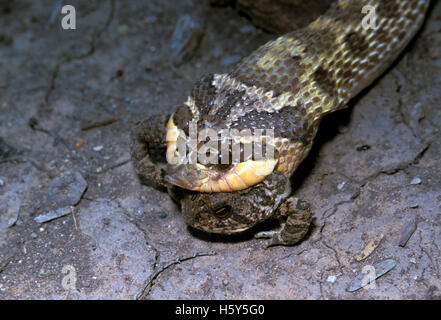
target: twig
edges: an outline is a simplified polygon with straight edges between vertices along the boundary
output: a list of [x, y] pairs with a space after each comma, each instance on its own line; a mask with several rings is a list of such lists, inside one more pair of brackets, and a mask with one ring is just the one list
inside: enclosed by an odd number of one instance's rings
[[0, 272], [1, 274], [10, 262], [12, 260], [12, 256], [8, 256], [7, 258], [2, 261], [0, 261]]
[[75, 207], [73, 206], [71, 206], [71, 212], [73, 219], [76, 231], [78, 231], [78, 227], [75, 215]]
[[85, 131], [93, 129], [98, 127], [105, 126], [109, 125], [119, 120], [115, 118], [110, 118], [112, 119], [109, 119], [92, 123], [84, 126], [80, 129], [83, 131]]

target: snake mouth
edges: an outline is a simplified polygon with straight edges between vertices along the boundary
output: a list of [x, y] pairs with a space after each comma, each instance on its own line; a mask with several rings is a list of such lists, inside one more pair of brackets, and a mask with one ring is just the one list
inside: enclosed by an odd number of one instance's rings
[[250, 160], [234, 165], [229, 169], [225, 171], [217, 170], [213, 168], [209, 168], [199, 164], [192, 165], [188, 164], [175, 166], [169, 166], [164, 179], [168, 182], [182, 188], [193, 191], [206, 192], [210, 193], [217, 192], [230, 192], [242, 190], [255, 185], [265, 179], [265, 177], [272, 173], [277, 163], [277, 160], [268, 159], [264, 160]]
[[200, 187], [208, 179], [205, 168], [199, 165], [188, 165], [168, 165], [164, 179], [168, 182], [179, 187], [189, 190], [195, 191], [199, 191]]
[[174, 114], [169, 119], [167, 126], [166, 140], [167, 144], [167, 161], [169, 165], [166, 171], [164, 178], [167, 182], [187, 190], [210, 193], [217, 192], [231, 192], [245, 189], [255, 185], [265, 179], [265, 177], [272, 173], [278, 161], [274, 159], [250, 160], [234, 164], [227, 169], [221, 169], [212, 166], [208, 167], [199, 163], [193, 164], [188, 163], [183, 163], [182, 160], [176, 162], [174, 156], [179, 156], [179, 152], [177, 149], [177, 142], [180, 135], [179, 130], [174, 121]]

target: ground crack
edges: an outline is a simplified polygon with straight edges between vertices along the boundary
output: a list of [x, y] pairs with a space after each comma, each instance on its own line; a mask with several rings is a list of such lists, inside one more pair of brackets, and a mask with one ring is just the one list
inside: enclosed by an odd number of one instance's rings
[[48, 89], [45, 91], [44, 101], [48, 106], [50, 97], [52, 93], [55, 89], [55, 82], [59, 74], [60, 69], [62, 65], [69, 63], [76, 60], [80, 60], [88, 57], [94, 54], [96, 47], [96, 42], [107, 29], [113, 20], [114, 16], [115, 8], [115, 0], [110, 0], [110, 8], [108, 16], [105, 22], [103, 27], [94, 33], [91, 40], [89, 44], [89, 49], [84, 53], [77, 56], [69, 56], [64, 59], [56, 64], [51, 76]]
[[138, 230], [142, 232], [147, 245], [155, 252], [155, 256], [154, 261], [152, 266], [153, 272], [141, 289], [137, 295], [136, 293], [135, 299], [139, 300], [148, 296], [153, 288], [154, 282], [160, 274], [173, 265], [199, 257], [204, 256], [212, 256], [218, 253], [214, 251], [204, 252], [197, 252], [192, 255], [179, 257], [171, 261], [160, 267], [158, 265], [160, 258], [161, 253], [160, 250], [150, 243], [150, 239], [148, 238], [146, 230], [142, 227], [140, 222], [135, 218], [131, 217], [123, 207], [119, 201], [116, 201], [118, 207], [123, 213], [125, 215], [129, 222], [133, 223]]
[[192, 255], [179, 257], [171, 261], [160, 267], [156, 267], [156, 269], [146, 282], [142, 289], [135, 297], [138, 300], [147, 297], [150, 293], [154, 284], [154, 282], [160, 274], [172, 266], [188, 260], [194, 259], [198, 257], [207, 256], [213, 256], [218, 253], [214, 251], [210, 251], [208, 252], [198, 252]]

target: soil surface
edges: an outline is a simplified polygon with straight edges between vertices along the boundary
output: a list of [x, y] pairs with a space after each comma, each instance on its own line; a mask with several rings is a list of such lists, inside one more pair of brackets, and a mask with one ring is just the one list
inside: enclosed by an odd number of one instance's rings
[[[62, 29], [61, 1], [0, 1], [0, 299], [289, 299], [441, 299], [441, 160], [441, 31], [441, 2], [434, 1], [424, 28], [392, 67], [345, 109], [329, 116], [323, 121], [313, 149], [294, 177], [295, 194], [311, 203], [315, 213], [314, 225], [306, 239], [296, 246], [264, 249], [264, 243], [248, 234], [238, 237], [213, 237], [192, 232], [187, 227], [176, 205], [167, 194], [140, 184], [129, 159], [129, 132], [136, 122], [150, 115], [170, 112], [185, 99], [194, 82], [207, 72], [227, 72], [242, 57], [276, 36], [257, 27], [245, 16], [228, 6], [210, 6], [209, 1], [70, 1], [76, 10], [76, 30]], [[355, 291], [366, 278], [373, 279], [384, 271], [389, 271], [368, 286]]]

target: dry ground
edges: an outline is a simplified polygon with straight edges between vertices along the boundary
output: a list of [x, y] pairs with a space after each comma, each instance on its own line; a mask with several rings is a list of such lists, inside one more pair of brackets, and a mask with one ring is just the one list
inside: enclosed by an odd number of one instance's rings
[[[441, 1], [434, 4], [423, 30], [391, 69], [346, 109], [330, 116], [323, 122], [313, 150], [294, 178], [295, 193], [313, 204], [315, 219], [310, 235], [298, 246], [263, 249], [263, 243], [247, 235], [237, 238], [209, 237], [189, 232], [176, 205], [164, 194], [139, 183], [129, 160], [129, 132], [136, 121], [153, 114], [167, 113], [184, 100], [193, 83], [205, 72], [227, 72], [235, 62], [274, 36], [253, 26], [249, 20], [228, 7], [213, 7], [197, 1], [71, 1], [77, 10], [77, 30], [63, 30], [60, 26], [61, 15], [53, 15], [57, 1], [0, 1], [0, 299], [105, 298], [192, 299], [308, 299], [349, 298], [354, 299], [441, 298], [440, 264], [441, 146]], [[179, 64], [170, 42], [178, 19], [186, 14], [202, 25], [203, 37], [198, 48]], [[347, 292], [350, 282], [366, 266], [372, 266], [387, 259], [394, 259], [396, 267], [376, 281], [375, 288]], [[45, 223], [36, 222], [36, 217], [55, 209], [64, 210], [65, 216]], [[366, 259], [358, 262], [356, 258], [375, 238], [380, 244]], [[400, 238], [409, 238], [407, 244], [400, 246]], [[107, 125], [86, 127], [107, 120]]]

